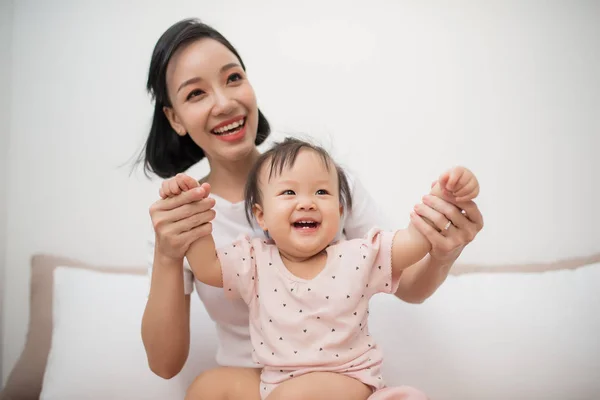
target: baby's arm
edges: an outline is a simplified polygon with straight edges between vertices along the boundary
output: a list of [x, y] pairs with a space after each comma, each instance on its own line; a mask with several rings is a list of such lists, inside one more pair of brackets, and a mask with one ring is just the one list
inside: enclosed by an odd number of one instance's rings
[[186, 254], [187, 259], [195, 278], [204, 283], [211, 286], [222, 288], [223, 284], [222, 272], [220, 260], [217, 256], [216, 249], [212, 233], [196, 240], [191, 244]]
[[[196, 279], [208, 285], [218, 287], [223, 287], [221, 265], [217, 255], [214, 240], [211, 233], [193, 242], [186, 253], [186, 257], [193, 273]], [[196, 180], [185, 174], [177, 174], [175, 177], [164, 181], [159, 192], [161, 198], [173, 197], [200, 185]], [[207, 182], [203, 184], [207, 198], [210, 192], [210, 186]]]
[[[211, 233], [194, 241], [190, 246], [186, 253], [186, 257], [193, 273], [196, 279], [208, 285], [223, 288], [223, 283], [221, 265], [219, 258], [218, 259], [214, 239]], [[207, 183], [203, 183], [207, 197], [210, 192], [210, 185]]]
[[[411, 215], [411, 221], [409, 225], [406, 229], [397, 231], [394, 238], [392, 249], [392, 274], [394, 278], [398, 277], [404, 269], [414, 264], [422, 259], [427, 254], [431, 251], [431, 244], [427, 238], [417, 230], [412, 221], [415, 216], [414, 211]], [[455, 167], [441, 175], [438, 181], [431, 190], [430, 194], [436, 196], [440, 197], [444, 194], [453, 196], [462, 202], [474, 199], [479, 194], [479, 185], [477, 179], [471, 171], [463, 167]]]

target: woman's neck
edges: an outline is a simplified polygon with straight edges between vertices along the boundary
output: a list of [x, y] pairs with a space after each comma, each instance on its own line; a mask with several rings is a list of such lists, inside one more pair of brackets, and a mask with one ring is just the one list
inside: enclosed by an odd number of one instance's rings
[[234, 161], [228, 161], [224, 163], [213, 160], [209, 160], [210, 167], [210, 171], [204, 180], [211, 185], [211, 192], [232, 203], [240, 202], [244, 200], [244, 190], [250, 170], [258, 158], [260, 154], [255, 148], [248, 156], [242, 159]]

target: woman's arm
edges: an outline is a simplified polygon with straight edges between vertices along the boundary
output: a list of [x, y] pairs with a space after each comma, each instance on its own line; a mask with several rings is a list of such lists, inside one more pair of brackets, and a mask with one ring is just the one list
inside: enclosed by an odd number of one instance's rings
[[142, 337], [145, 348], [150, 369], [157, 375], [168, 380], [178, 374], [186, 362], [189, 350], [190, 336], [189, 326], [190, 316], [190, 295], [184, 293], [183, 262], [179, 263], [173, 260], [163, 259], [159, 256], [154, 258], [151, 279], [151, 287], [142, 321]]
[[[446, 279], [452, 266], [458, 258], [465, 247], [472, 241], [483, 227], [483, 217], [476, 204], [471, 201], [455, 205], [451, 203], [452, 198], [446, 197], [426, 196], [423, 204], [416, 206], [415, 211], [417, 215], [411, 218], [414, 225], [428, 240], [433, 247], [427, 256], [414, 265], [406, 269], [401, 276], [399, 286], [395, 294], [401, 300], [411, 303], [421, 303], [431, 296]], [[423, 217], [434, 222], [437, 227], [441, 227], [439, 231], [426, 222]], [[448, 219], [453, 223], [447, 231], [443, 230]]]
[[152, 205], [150, 212], [155, 233], [155, 240], [152, 252], [152, 270], [150, 290], [142, 321], [141, 333], [150, 369], [159, 376], [168, 379], [178, 374], [185, 363], [189, 349], [189, 311], [190, 297], [184, 290], [184, 270], [183, 266], [185, 254], [191, 243], [210, 232], [208, 223], [214, 218], [214, 213], [211, 209], [215, 200], [205, 199], [204, 190], [200, 188], [182, 194], [176, 197], [159, 200]]

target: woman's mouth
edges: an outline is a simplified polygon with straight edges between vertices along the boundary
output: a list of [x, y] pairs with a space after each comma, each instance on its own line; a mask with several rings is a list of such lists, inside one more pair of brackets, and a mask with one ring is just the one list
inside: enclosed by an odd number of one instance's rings
[[220, 127], [213, 130], [210, 132], [218, 136], [225, 136], [234, 135], [240, 132], [244, 128], [246, 121], [246, 117], [239, 120], [231, 123], [225, 126]]

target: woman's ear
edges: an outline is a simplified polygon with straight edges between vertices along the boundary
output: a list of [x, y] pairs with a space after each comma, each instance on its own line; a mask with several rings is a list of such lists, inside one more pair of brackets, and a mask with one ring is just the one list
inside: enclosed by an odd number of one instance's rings
[[179, 119], [174, 111], [171, 107], [164, 106], [163, 111], [169, 121], [170, 125], [179, 136], [184, 136], [187, 134], [186, 130], [180, 122]]
[[340, 204], [339, 210], [340, 216], [342, 216], [344, 211], [344, 207], [341, 205]]
[[264, 213], [261, 206], [257, 203], [253, 205], [252, 210], [255, 218], [261, 229], [266, 232], [268, 231], [267, 227], [264, 220]]

